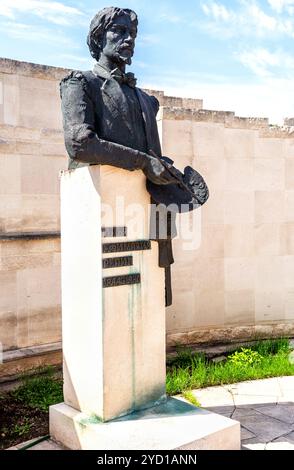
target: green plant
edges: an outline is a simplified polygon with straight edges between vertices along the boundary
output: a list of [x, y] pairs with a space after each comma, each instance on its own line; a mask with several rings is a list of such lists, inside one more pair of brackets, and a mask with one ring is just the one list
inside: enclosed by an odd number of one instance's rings
[[49, 406], [63, 401], [63, 387], [61, 379], [54, 378], [51, 373], [45, 375], [30, 377], [25, 377], [23, 380], [23, 385], [10, 393], [17, 400], [35, 408], [46, 411], [48, 410]]
[[189, 350], [180, 350], [177, 357], [167, 366], [167, 378], [166, 385], [168, 394], [172, 395], [196, 388], [200, 388], [217, 385], [234, 383], [242, 381], [281, 376], [294, 375], [294, 363], [289, 360], [289, 352], [291, 351], [288, 339], [260, 341], [251, 348], [247, 348], [239, 349], [230, 355], [232, 358], [224, 362], [216, 363], [211, 362], [202, 354], [194, 354]]
[[290, 351], [289, 339], [285, 338], [278, 338], [278, 339], [259, 341], [250, 348], [254, 351], [256, 351], [263, 356], [265, 356], [269, 354], [273, 354], [271, 355], [277, 354], [281, 351]]
[[183, 392], [183, 397], [192, 404], [198, 407], [201, 407], [201, 405], [200, 403], [194, 395], [192, 391], [188, 390]]
[[1, 430], [1, 437], [12, 436], [18, 436], [18, 437], [22, 436], [26, 434], [30, 431], [31, 427], [31, 424], [29, 418], [25, 417], [23, 418], [22, 418], [20, 422], [16, 424], [11, 428], [3, 427]]
[[253, 351], [252, 349], [242, 348], [241, 347], [241, 351], [236, 351], [232, 354], [228, 356], [228, 363], [235, 364], [233, 365], [244, 367], [252, 366], [256, 364], [260, 363], [263, 358], [263, 356], [257, 351]]
[[12, 434], [16, 434], [17, 436], [21, 436], [28, 433], [30, 431], [31, 427], [31, 426], [30, 422], [28, 418], [24, 418], [22, 422], [19, 424], [15, 424], [11, 432]]

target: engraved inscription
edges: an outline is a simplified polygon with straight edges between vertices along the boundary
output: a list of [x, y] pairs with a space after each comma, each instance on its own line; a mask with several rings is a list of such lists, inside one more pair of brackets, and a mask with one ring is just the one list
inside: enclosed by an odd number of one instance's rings
[[133, 264], [133, 257], [131, 256], [123, 256], [125, 257], [107, 258], [103, 259], [102, 262], [103, 269], [113, 268], [117, 267], [132, 266]]
[[127, 227], [101, 227], [102, 237], [106, 238], [107, 237], [126, 237], [127, 235]]
[[149, 240], [141, 240], [137, 241], [125, 242], [107, 243], [102, 244], [102, 252], [105, 253], [115, 253], [119, 252], [138, 251], [147, 250], [151, 249], [151, 241]]
[[103, 278], [103, 288], [113, 287], [125, 285], [139, 284], [141, 281], [141, 277], [139, 273], [135, 273], [135, 274], [122, 275]]

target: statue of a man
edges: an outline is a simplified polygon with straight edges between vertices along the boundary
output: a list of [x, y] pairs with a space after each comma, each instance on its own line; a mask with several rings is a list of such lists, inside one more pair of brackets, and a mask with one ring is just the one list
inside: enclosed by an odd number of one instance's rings
[[[136, 80], [133, 74], [125, 71], [126, 65], [130, 65], [134, 50], [138, 22], [136, 13], [131, 10], [114, 7], [108, 7], [98, 12], [91, 22], [87, 41], [91, 55], [96, 61], [93, 71], [82, 72], [78, 71], [71, 72], [61, 83], [61, 91], [65, 144], [70, 158], [69, 170], [85, 165], [94, 164], [110, 165], [128, 170], [142, 170], [150, 184], [155, 186], [155, 193], [159, 193], [157, 187], [177, 186], [177, 170], [172, 165], [172, 160], [162, 156], [156, 120], [159, 104], [158, 100], [136, 87]], [[166, 305], [171, 305], [170, 265], [173, 261], [171, 245], [170, 229], [167, 240], [159, 240], [159, 265], [166, 269]], [[174, 170], [174, 174], [169, 168]]]
[[61, 82], [62, 109], [64, 120], [65, 143], [70, 158], [69, 169], [75, 168], [87, 164], [102, 164], [111, 165], [128, 170], [134, 170], [141, 169], [148, 179], [157, 184], [167, 184], [175, 181], [166, 170], [159, 160], [149, 154], [150, 149], [160, 156], [161, 152], [156, 121], [156, 116], [159, 106], [157, 99], [148, 95], [142, 90], [136, 87], [136, 80], [133, 75], [125, 72], [126, 65], [130, 65], [134, 50], [138, 22], [137, 16], [132, 10], [112, 7], [101, 10], [96, 14], [91, 23], [87, 42], [92, 56], [97, 61], [92, 72], [73, 72]]

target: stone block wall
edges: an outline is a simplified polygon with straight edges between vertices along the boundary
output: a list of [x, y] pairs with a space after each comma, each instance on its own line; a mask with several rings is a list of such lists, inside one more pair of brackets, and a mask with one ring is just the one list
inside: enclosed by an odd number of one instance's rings
[[[173, 268], [174, 304], [167, 311], [168, 345], [245, 339], [257, 334], [268, 336], [294, 333], [294, 140], [291, 127], [280, 128], [271, 126], [263, 119], [242, 119], [229, 112], [204, 111], [201, 100], [166, 97], [163, 92], [149, 91], [158, 97], [161, 105], [158, 121], [164, 154], [172, 157], [180, 168], [190, 164], [200, 171], [207, 180], [211, 195], [209, 200], [199, 213], [201, 245], [193, 251], [185, 251], [180, 240], [174, 241], [176, 262]], [[13, 351], [21, 349], [25, 356], [31, 348], [40, 354], [40, 346], [47, 354], [50, 343], [54, 352], [61, 339], [60, 318], [60, 269], [59, 171], [67, 167], [67, 159], [63, 141], [58, 82], [69, 70], [3, 59], [0, 59], [0, 170], [2, 177], [0, 188], [0, 339], [11, 361]]]
[[185, 241], [175, 240], [175, 265], [173, 269], [174, 303], [167, 311], [168, 345], [239, 340], [255, 337], [268, 337], [294, 333], [294, 183], [293, 170], [294, 128], [269, 126], [266, 119], [242, 119], [235, 117], [233, 113], [226, 113], [201, 110], [188, 110], [163, 107], [161, 111], [162, 143], [165, 154], [170, 155], [180, 168], [188, 164], [198, 169], [205, 178], [210, 189], [210, 200], [202, 207], [199, 222], [201, 227], [200, 244], [197, 250], [185, 251]]
[[[50, 362], [47, 345], [52, 344], [52, 352], [61, 339], [60, 278], [60, 261], [59, 170], [66, 168], [67, 162], [61, 127], [61, 117], [58, 90], [58, 81], [66, 74], [65, 70], [1, 59], [0, 64], [0, 172], [2, 176], [0, 188], [0, 340], [3, 348], [7, 353], [14, 373], [18, 371], [12, 351], [18, 351], [16, 357], [24, 358], [39, 345], [38, 353], [42, 354], [42, 346], [46, 349], [45, 362]], [[9, 375], [9, 367], [4, 364], [2, 373]], [[19, 355], [19, 350], [24, 351], [23, 355]]]

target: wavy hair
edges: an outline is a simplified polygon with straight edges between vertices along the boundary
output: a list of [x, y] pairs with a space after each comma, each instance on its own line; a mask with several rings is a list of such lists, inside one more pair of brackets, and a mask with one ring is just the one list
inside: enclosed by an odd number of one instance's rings
[[126, 15], [130, 16], [131, 21], [137, 28], [138, 24], [137, 14], [133, 11], [129, 9], [124, 9], [116, 7], [106, 7], [97, 13], [91, 21], [90, 26], [89, 32], [87, 38], [87, 43], [92, 57], [99, 61], [100, 53], [101, 55], [102, 45], [103, 33], [112, 26], [116, 18], [121, 16]]

